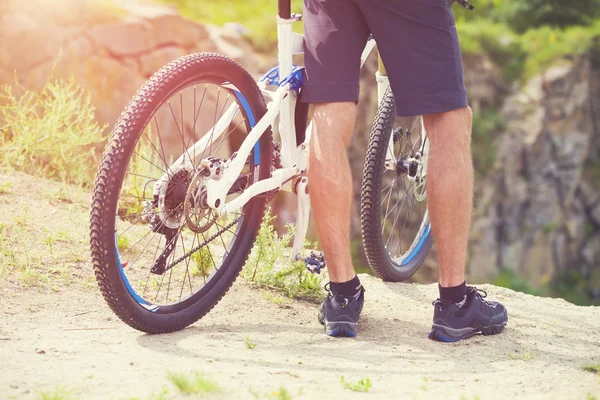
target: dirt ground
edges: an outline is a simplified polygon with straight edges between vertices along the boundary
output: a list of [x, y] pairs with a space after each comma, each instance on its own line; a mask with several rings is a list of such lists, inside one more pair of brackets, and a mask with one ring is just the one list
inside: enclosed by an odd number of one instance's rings
[[[487, 399], [512, 397], [582, 399], [600, 395], [600, 377], [580, 369], [585, 364], [598, 364], [600, 360], [600, 308], [574, 306], [562, 300], [538, 298], [504, 289], [482, 286], [508, 306], [510, 321], [505, 333], [492, 337], [478, 337], [456, 344], [440, 344], [427, 339], [432, 309], [430, 302], [437, 292], [434, 285], [388, 284], [367, 276], [361, 276], [368, 295], [358, 339], [337, 339], [326, 337], [317, 321], [315, 305], [290, 300], [277, 304], [240, 282], [209, 315], [191, 327], [174, 334], [155, 336], [138, 333], [115, 318], [96, 292], [75, 290], [41, 293], [35, 291], [3, 293], [0, 329], [0, 399], [36, 398], [39, 392], [51, 391], [57, 386], [68, 389], [75, 398], [94, 399], [145, 397], [170, 387], [170, 393], [177, 393], [167, 380], [167, 373], [199, 371], [214, 379], [224, 390], [217, 398], [239, 398], [270, 397], [282, 387], [294, 398], [404, 398]], [[342, 375], [351, 382], [368, 377], [373, 383], [369, 393], [357, 393], [344, 389], [340, 381]], [[257, 346], [253, 349], [246, 348], [246, 336]]]
[[[156, 336], [139, 333], [117, 319], [100, 296], [92, 277], [86, 236], [88, 196], [52, 183], [19, 174], [0, 175], [2, 182], [11, 182], [0, 191], [0, 335], [0, 399], [42, 399], [42, 393], [66, 393], [53, 399], [153, 399], [182, 397], [166, 376], [170, 373], [200, 372], [218, 383], [222, 391], [207, 397], [222, 399], [317, 399], [401, 399], [504, 399], [509, 397], [528, 398], [579, 399], [600, 398], [600, 375], [584, 371], [582, 366], [600, 364], [600, 307], [578, 307], [563, 300], [533, 297], [506, 289], [482, 285], [492, 298], [503, 302], [509, 310], [509, 323], [504, 333], [490, 337], [478, 337], [451, 345], [427, 340], [437, 290], [435, 285], [391, 284], [363, 275], [367, 299], [357, 339], [338, 339], [326, 337], [316, 319], [316, 305], [277, 297], [238, 281], [217, 307], [198, 323], [178, 333]], [[341, 377], [352, 382], [367, 378], [373, 383], [368, 393], [356, 393], [343, 387]], [[70, 229], [61, 228], [68, 219]], [[247, 340], [257, 346], [248, 349]]]

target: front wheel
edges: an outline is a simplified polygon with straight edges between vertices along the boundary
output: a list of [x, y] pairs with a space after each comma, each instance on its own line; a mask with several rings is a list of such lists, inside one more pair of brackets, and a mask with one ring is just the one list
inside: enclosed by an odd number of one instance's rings
[[[127, 107], [114, 129], [102, 159], [94, 190], [91, 220], [91, 253], [96, 277], [104, 298], [118, 317], [134, 328], [149, 333], [164, 333], [179, 330], [193, 323], [205, 314], [222, 298], [238, 275], [250, 252], [263, 216], [266, 201], [264, 197], [255, 197], [239, 211], [220, 218], [206, 203], [207, 168], [218, 170], [225, 167], [254, 125], [266, 112], [265, 101], [253, 79], [241, 66], [232, 60], [215, 54], [193, 54], [174, 61], [157, 72], [140, 90]], [[248, 158], [240, 175], [225, 200], [230, 201], [255, 182], [269, 177], [272, 159], [272, 135], [270, 129], [264, 133]]]
[[433, 239], [428, 214], [425, 186], [427, 177], [428, 145], [427, 136], [422, 123], [422, 117], [397, 117], [394, 96], [389, 88], [385, 94], [376, 116], [367, 151], [363, 177], [361, 197], [361, 220], [363, 241], [369, 265], [377, 276], [387, 281], [397, 282], [404, 281], [414, 274], [423, 263], [432, 244]]

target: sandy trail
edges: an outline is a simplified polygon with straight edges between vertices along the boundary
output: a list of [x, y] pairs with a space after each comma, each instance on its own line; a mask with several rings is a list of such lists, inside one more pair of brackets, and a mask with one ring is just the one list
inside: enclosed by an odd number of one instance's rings
[[[478, 337], [456, 344], [440, 344], [426, 339], [432, 313], [431, 300], [437, 296], [435, 285], [390, 284], [362, 275], [367, 297], [358, 339], [337, 339], [326, 337], [316, 320], [316, 305], [289, 300], [277, 305], [260, 291], [238, 282], [214, 310], [193, 326], [174, 334], [151, 336], [133, 330], [117, 319], [96, 292], [69, 288], [56, 292], [19, 291], [3, 286], [0, 329], [0, 399], [36, 398], [40, 391], [52, 390], [57, 386], [69, 389], [76, 399], [150, 398], [168, 387], [169, 398], [177, 398], [177, 390], [167, 381], [167, 372], [201, 371], [216, 381], [224, 390], [215, 398], [273, 398], [273, 393], [283, 386], [293, 398], [382, 398], [402, 398], [489, 399], [513, 397], [586, 399], [589, 394], [600, 398], [600, 376], [581, 370], [582, 364], [600, 364], [600, 308], [575, 306], [562, 300], [539, 298], [484, 285], [493, 297], [508, 306], [510, 321], [505, 333], [491, 337]], [[368, 394], [345, 390], [340, 381], [341, 375], [352, 381], [368, 377], [374, 383]], [[257, 346], [253, 349], [246, 348], [246, 336]]]

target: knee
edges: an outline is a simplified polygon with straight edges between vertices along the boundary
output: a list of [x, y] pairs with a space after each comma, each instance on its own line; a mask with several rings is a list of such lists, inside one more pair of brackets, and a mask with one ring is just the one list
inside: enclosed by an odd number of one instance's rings
[[426, 115], [423, 116], [426, 128], [433, 131], [438, 130], [439, 127], [450, 124], [464, 126], [471, 126], [473, 117], [473, 113], [471, 107], [467, 106], [462, 108], [452, 110], [445, 112]]
[[356, 108], [356, 103], [352, 102], [331, 102], [327, 103], [313, 103], [313, 115], [315, 118], [331, 116], [332, 115], [341, 115], [349, 113], [354, 113]]
[[314, 137], [322, 143], [326, 143], [331, 146], [338, 146], [343, 145], [345, 148], [349, 146], [355, 121], [356, 113], [356, 103], [352, 102], [337, 102], [333, 103], [315, 103], [313, 106], [313, 121], [316, 126], [316, 130], [312, 131], [315, 133]]
[[470, 132], [470, 128], [472, 124], [473, 118], [473, 112], [470, 106], [468, 106], [457, 110], [460, 114], [459, 118], [461, 118], [469, 128], [469, 132]]
[[441, 113], [427, 115], [423, 115], [426, 131], [433, 145], [436, 142], [449, 142], [457, 143], [456, 138], [464, 138], [465, 145], [470, 145], [471, 131], [473, 116], [472, 108], [466, 107], [457, 109]]

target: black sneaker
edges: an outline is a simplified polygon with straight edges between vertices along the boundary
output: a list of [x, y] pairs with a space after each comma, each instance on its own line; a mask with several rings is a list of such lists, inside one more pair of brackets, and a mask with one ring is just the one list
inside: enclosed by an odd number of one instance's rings
[[432, 303], [435, 308], [432, 329], [428, 337], [431, 339], [446, 342], [454, 342], [472, 337], [475, 334], [480, 332], [484, 335], [491, 335], [500, 333], [506, 325], [508, 320], [507, 310], [503, 305], [497, 302], [492, 302], [484, 300], [487, 295], [485, 291], [472, 287], [468, 286], [466, 298], [460, 303], [455, 303], [438, 299]]
[[325, 333], [330, 336], [349, 337], [356, 337], [357, 333], [358, 323], [364, 302], [364, 289], [361, 285], [356, 295], [349, 297], [334, 295], [329, 290], [329, 293], [322, 303], [319, 310], [318, 320], [325, 328]]

